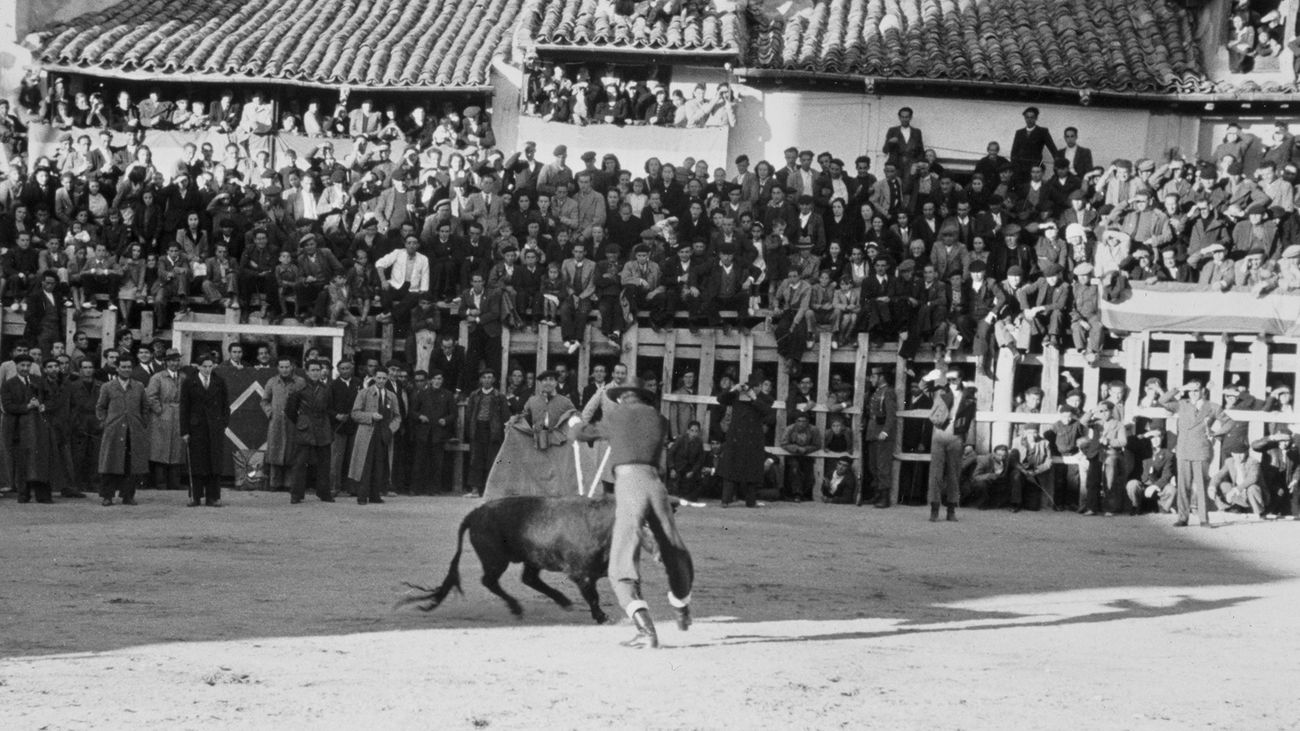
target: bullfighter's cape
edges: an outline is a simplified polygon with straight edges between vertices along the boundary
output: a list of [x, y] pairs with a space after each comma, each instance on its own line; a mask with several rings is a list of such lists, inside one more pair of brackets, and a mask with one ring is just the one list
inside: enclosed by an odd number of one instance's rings
[[521, 414], [507, 421], [503, 443], [486, 482], [483, 496], [488, 499], [522, 495], [539, 496], [568, 496], [590, 494], [594, 481], [599, 495], [597, 454], [590, 445], [568, 440], [567, 419], [578, 412], [570, 408], [558, 418], [536, 428]]

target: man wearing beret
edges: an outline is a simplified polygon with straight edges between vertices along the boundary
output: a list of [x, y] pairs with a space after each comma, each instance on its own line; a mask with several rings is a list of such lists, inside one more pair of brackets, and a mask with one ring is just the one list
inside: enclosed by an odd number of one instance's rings
[[559, 144], [553, 151], [554, 161], [543, 166], [537, 176], [537, 189], [539, 193], [553, 194], [558, 187], [567, 187], [573, 181], [573, 171], [566, 165], [567, 153], [567, 147]]
[[1071, 292], [1069, 287], [1062, 280], [1063, 271], [1059, 265], [1054, 263], [1046, 266], [1041, 279], [1019, 290], [1017, 294], [1024, 316], [1029, 323], [1031, 334], [1042, 335], [1044, 348], [1060, 349], [1062, 340], [1067, 330]]
[[1266, 259], [1274, 258], [1278, 237], [1278, 221], [1269, 216], [1269, 207], [1263, 203], [1254, 203], [1246, 209], [1246, 219], [1236, 223], [1232, 230], [1231, 239], [1231, 249], [1235, 252], [1246, 252], [1257, 250], [1264, 252]]
[[639, 556], [641, 525], [648, 523], [656, 538], [670, 586], [668, 598], [680, 630], [688, 629], [691, 622], [689, 607], [694, 576], [691, 556], [677, 530], [673, 513], [659, 470], [667, 430], [666, 421], [653, 406], [654, 395], [637, 384], [610, 389], [606, 395], [617, 403], [617, 407], [604, 409], [601, 420], [596, 425], [585, 423], [577, 414], [569, 420], [572, 440], [606, 440], [610, 446], [610, 459], [615, 479], [615, 520], [612, 534], [608, 574], [618, 601], [637, 627], [637, 635], [623, 645], [635, 648], [657, 648], [659, 644], [654, 624], [640, 590]]

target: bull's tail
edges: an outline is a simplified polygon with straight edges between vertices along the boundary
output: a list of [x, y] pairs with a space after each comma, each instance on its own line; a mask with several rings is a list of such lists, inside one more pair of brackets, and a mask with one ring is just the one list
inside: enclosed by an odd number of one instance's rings
[[470, 526], [472, 513], [463, 520], [459, 529], [457, 549], [451, 560], [448, 573], [441, 585], [434, 590], [407, 582], [401, 582], [407, 587], [415, 590], [420, 593], [408, 596], [399, 601], [395, 608], [399, 608], [408, 604], [424, 602], [416, 607], [422, 611], [428, 612], [438, 607], [454, 588], [458, 594], [463, 594], [459, 573], [459, 562], [462, 555], [464, 537]]

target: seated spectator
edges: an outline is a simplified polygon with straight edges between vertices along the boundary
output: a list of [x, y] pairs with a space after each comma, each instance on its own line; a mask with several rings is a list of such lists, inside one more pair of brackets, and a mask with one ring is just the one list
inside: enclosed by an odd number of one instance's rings
[[790, 454], [785, 459], [785, 478], [783, 494], [786, 499], [796, 502], [811, 500], [814, 481], [814, 458], [810, 456], [813, 452], [820, 451], [822, 444], [822, 435], [820, 429], [811, 423], [810, 413], [800, 412], [794, 417], [794, 423], [787, 427], [778, 446]]
[[1225, 461], [1222, 468], [1211, 477], [1208, 488], [1208, 499], [1216, 502], [1225, 510], [1241, 512], [1248, 510], [1253, 519], [1262, 519], [1264, 515], [1265, 501], [1260, 461], [1250, 454], [1249, 444], [1238, 443], [1231, 446], [1231, 457]]
[[842, 456], [836, 460], [834, 469], [822, 480], [821, 493], [823, 502], [837, 504], [852, 504], [855, 499], [855, 487], [858, 483], [858, 479], [853, 467], [852, 456]]

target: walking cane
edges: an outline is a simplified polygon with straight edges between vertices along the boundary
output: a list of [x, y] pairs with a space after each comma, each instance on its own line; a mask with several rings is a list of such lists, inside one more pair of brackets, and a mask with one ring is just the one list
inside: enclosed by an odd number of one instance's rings
[[192, 469], [192, 462], [190, 454], [190, 443], [188, 439], [184, 439], [185, 446], [186, 466], [188, 481], [189, 497], [191, 503], [199, 501], [195, 495], [195, 490]]

